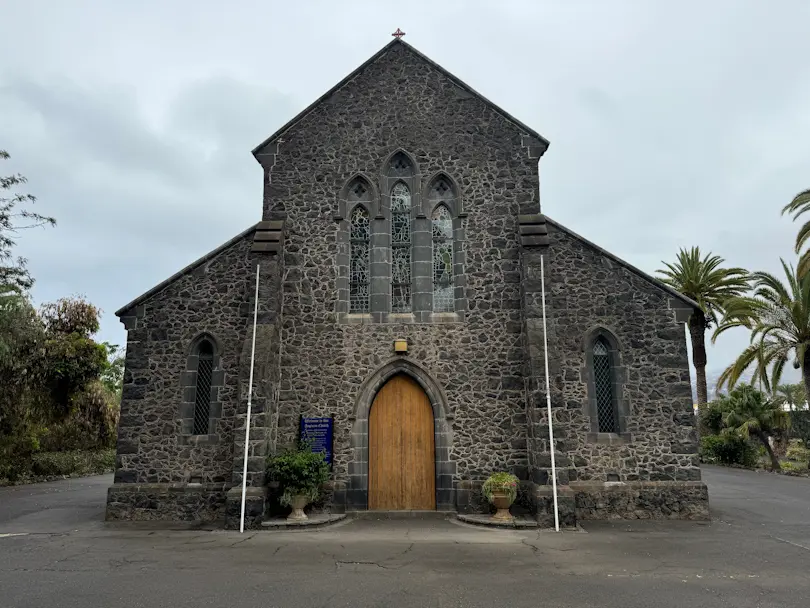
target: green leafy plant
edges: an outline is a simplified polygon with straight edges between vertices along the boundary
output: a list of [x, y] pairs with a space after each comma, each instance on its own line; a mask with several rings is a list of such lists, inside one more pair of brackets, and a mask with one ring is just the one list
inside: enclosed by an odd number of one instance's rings
[[701, 435], [719, 435], [722, 431], [724, 427], [723, 418], [726, 413], [727, 403], [722, 399], [718, 399], [703, 405], [698, 406], [698, 426]]
[[763, 393], [748, 385], [741, 385], [731, 391], [728, 396], [722, 398], [726, 403], [727, 412], [723, 419], [725, 427], [729, 430], [733, 429], [746, 439], [750, 437], [758, 439], [769, 456], [773, 470], [780, 470], [780, 463], [770, 443], [771, 437], [776, 437], [790, 429], [790, 418], [787, 412], [777, 405]]
[[806, 463], [797, 463], [786, 461], [781, 463], [781, 472], [789, 474], [796, 474], [800, 476], [808, 473], [808, 468]]
[[719, 435], [707, 435], [701, 438], [700, 455], [702, 462], [713, 464], [736, 465], [748, 467], [754, 467], [758, 459], [758, 450], [748, 441], [737, 433], [726, 431]]
[[810, 449], [804, 446], [804, 442], [798, 439], [791, 439], [789, 442], [786, 452], [786, 456], [789, 460], [807, 463], [810, 462]]
[[492, 502], [494, 493], [502, 493], [506, 494], [511, 502], [514, 502], [517, 495], [518, 487], [518, 480], [516, 476], [506, 472], [500, 472], [492, 474], [482, 485], [482, 492], [488, 501]]
[[271, 478], [279, 482], [283, 493], [280, 499], [281, 504], [290, 505], [294, 495], [306, 495], [311, 502], [317, 500], [320, 494], [321, 485], [329, 479], [329, 467], [323, 452], [314, 452], [308, 443], [303, 442], [296, 448], [287, 450], [277, 455], [268, 458], [268, 473]]

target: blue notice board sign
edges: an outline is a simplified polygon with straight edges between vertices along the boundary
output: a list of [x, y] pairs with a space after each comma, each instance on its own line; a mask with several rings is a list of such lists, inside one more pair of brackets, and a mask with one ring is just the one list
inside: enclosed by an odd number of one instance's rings
[[332, 464], [333, 450], [333, 419], [330, 417], [302, 417], [300, 424], [300, 436], [302, 440], [310, 441], [312, 446], [313, 451], [320, 451], [325, 453], [325, 459], [327, 463]]

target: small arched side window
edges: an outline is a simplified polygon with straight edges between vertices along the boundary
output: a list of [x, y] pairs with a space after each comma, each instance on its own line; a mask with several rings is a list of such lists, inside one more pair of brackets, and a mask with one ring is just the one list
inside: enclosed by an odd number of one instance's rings
[[197, 351], [198, 360], [197, 369], [193, 427], [193, 435], [207, 435], [209, 431], [209, 424], [211, 408], [211, 394], [214, 352], [212, 344], [207, 340], [202, 340], [198, 346]]
[[398, 182], [391, 190], [391, 235], [392, 265], [391, 282], [392, 312], [411, 312], [411, 261], [412, 257], [411, 242], [411, 192], [403, 182]]
[[455, 306], [454, 296], [453, 243], [453, 231], [452, 220], [449, 210], [443, 205], [439, 205], [434, 211], [431, 218], [432, 230], [433, 306], [433, 312], [454, 312]]
[[370, 281], [369, 264], [370, 242], [370, 220], [368, 211], [361, 206], [356, 206], [352, 212], [350, 222], [350, 313], [362, 313], [369, 312], [369, 287]]
[[619, 433], [618, 411], [614, 391], [615, 366], [609, 344], [603, 336], [598, 336], [593, 345], [593, 366], [592, 370], [596, 403], [596, 413], [598, 421], [598, 433]]

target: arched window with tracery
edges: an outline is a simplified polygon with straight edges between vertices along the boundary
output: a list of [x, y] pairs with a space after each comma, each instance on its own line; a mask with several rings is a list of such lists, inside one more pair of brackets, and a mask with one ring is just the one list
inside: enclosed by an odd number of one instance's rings
[[402, 182], [397, 182], [391, 190], [391, 247], [392, 261], [391, 284], [391, 312], [411, 312], [411, 268], [412, 254], [411, 231], [411, 194], [407, 185]]
[[370, 220], [369, 213], [363, 206], [358, 206], [353, 209], [350, 219], [350, 313], [362, 313], [369, 312], [370, 280], [369, 263], [370, 245]]
[[432, 248], [433, 312], [453, 312], [455, 308], [454, 287], [454, 262], [453, 231], [452, 218], [448, 209], [443, 205], [439, 205], [433, 212], [431, 220], [432, 230]]

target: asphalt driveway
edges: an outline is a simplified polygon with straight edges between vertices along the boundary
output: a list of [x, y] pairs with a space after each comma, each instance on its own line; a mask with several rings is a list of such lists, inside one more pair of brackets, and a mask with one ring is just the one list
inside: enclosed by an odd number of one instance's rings
[[111, 527], [102, 523], [104, 496], [110, 476], [0, 489], [0, 605], [10, 607], [133, 606], [295, 606], [459, 607], [463, 606], [634, 607], [775, 607], [806, 606], [810, 591], [810, 480], [707, 467], [704, 474], [709, 485], [714, 521], [704, 524], [684, 522], [586, 523], [583, 533], [489, 531], [442, 520], [354, 521], [323, 530], [285, 533], [146, 530], [135, 527]]

